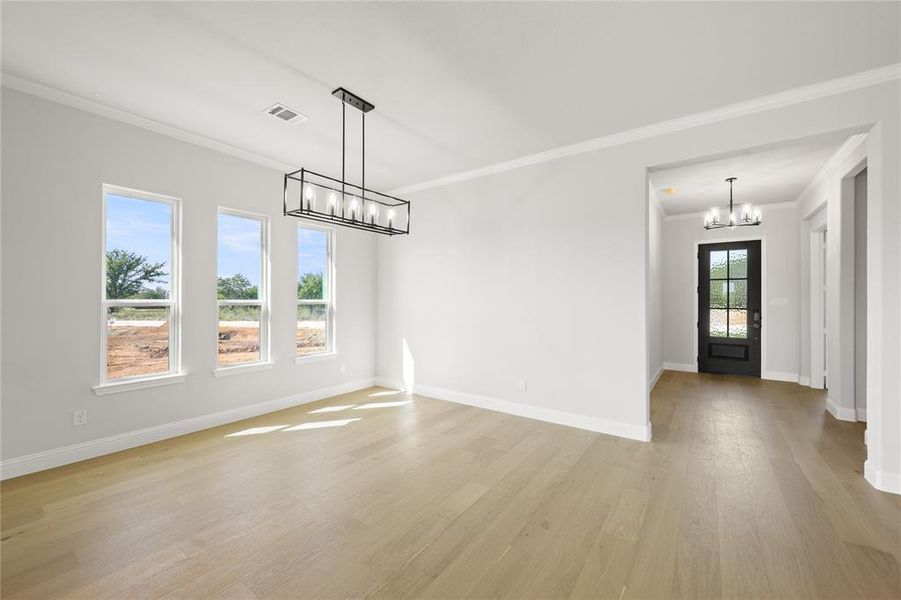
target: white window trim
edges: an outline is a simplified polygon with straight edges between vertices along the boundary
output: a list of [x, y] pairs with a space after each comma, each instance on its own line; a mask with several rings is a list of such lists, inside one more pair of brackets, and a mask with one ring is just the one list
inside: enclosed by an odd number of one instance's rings
[[138, 378], [130, 378], [126, 380], [113, 380], [109, 383], [97, 385], [92, 388], [95, 394], [99, 396], [142, 389], [174, 384], [185, 382], [186, 377], [186, 373], [174, 373], [176, 374], [157, 375]]
[[221, 367], [212, 370], [215, 377], [222, 377], [240, 374], [242, 373], [266, 370], [273, 368], [275, 364], [274, 362], [266, 362], [257, 361], [253, 362], [243, 363], [229, 366]]
[[[184, 374], [181, 369], [181, 245], [182, 215], [180, 198], [102, 183], [100, 261], [101, 267], [100, 290], [101, 325], [100, 348], [100, 383], [93, 388], [98, 395], [184, 381]], [[171, 253], [169, 281], [169, 298], [164, 300], [140, 299], [136, 300], [106, 299], [107, 199], [108, 193], [135, 199], [169, 204], [172, 208], [171, 229]], [[107, 379], [107, 320], [108, 308], [116, 306], [166, 307], [169, 311], [169, 369], [165, 372], [146, 375], [111, 379]]]
[[[301, 364], [337, 358], [336, 311], [336, 267], [336, 233], [335, 228], [307, 223], [298, 223], [295, 233], [295, 254], [299, 243], [300, 228], [305, 228], [325, 232], [327, 236], [327, 273], [326, 298], [322, 300], [307, 300], [297, 299], [297, 306], [326, 304], [327, 308], [326, 331], [326, 349], [320, 352], [301, 355], [297, 353], [296, 336], [295, 332], [295, 364]], [[300, 266], [298, 263], [295, 270], [295, 281], [299, 276]], [[295, 329], [297, 325], [296, 310], [295, 311]], [[295, 298], [296, 296], [296, 282], [295, 284]]]
[[[217, 341], [216, 368], [212, 370], [216, 377], [237, 374], [270, 368], [275, 364], [270, 361], [270, 317], [271, 313], [270, 300], [270, 220], [268, 215], [220, 206], [217, 210], [216, 246], [217, 258], [219, 240], [218, 215], [223, 214], [261, 221], [261, 262], [259, 296], [258, 300], [221, 300], [217, 298], [217, 340], [218, 338], [218, 323], [219, 309], [224, 306], [236, 306], [243, 305], [260, 307], [260, 360], [226, 365], [219, 365], [218, 345]], [[219, 277], [217, 259], [217, 278]]]

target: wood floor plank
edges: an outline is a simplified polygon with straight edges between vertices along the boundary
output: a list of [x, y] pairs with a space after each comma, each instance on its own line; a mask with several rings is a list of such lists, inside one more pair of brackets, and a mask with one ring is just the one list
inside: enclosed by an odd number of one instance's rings
[[[0, 483], [0, 594], [4, 598], [137, 598], [261, 600], [271, 598], [688, 598], [901, 598], [901, 498], [873, 490], [862, 477], [864, 425], [836, 422], [824, 409], [824, 393], [791, 384], [728, 376], [664, 372], [652, 393], [651, 414], [655, 441], [642, 443], [377, 388], [365, 390]], [[314, 428], [321, 421], [341, 421], [336, 427]]]

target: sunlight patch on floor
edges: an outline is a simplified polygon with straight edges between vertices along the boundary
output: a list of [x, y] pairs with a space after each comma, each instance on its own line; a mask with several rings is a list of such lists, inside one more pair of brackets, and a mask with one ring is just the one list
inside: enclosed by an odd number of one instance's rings
[[375, 397], [388, 396], [400, 394], [405, 393], [401, 390], [388, 390], [386, 391], [375, 392], [368, 395], [370, 397]]
[[412, 400], [403, 400], [405, 401], [382, 402], [377, 402], [360, 405], [355, 407], [354, 410], [361, 410], [379, 408], [395, 407], [407, 405], [412, 403]]
[[275, 425], [273, 426], [266, 426], [254, 427], [226, 435], [225, 437], [233, 437], [253, 435], [263, 434], [268, 433], [288, 427], [290, 425]]
[[333, 406], [325, 407], [310, 411], [308, 414], [313, 414], [326, 413], [337, 412], [352, 408], [353, 408], [357, 405], [340, 405], [338, 406]]
[[301, 424], [281, 430], [284, 432], [288, 432], [315, 429], [338, 427], [344, 426], [352, 422], [361, 420], [361, 418], [350, 418], [348, 419], [344, 419], [306, 423]]

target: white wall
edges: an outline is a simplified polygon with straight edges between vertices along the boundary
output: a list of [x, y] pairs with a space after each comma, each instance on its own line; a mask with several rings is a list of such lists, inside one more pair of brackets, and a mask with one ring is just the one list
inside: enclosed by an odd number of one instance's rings
[[[647, 424], [646, 405], [625, 400], [647, 394], [645, 311], [644, 298], [647, 213], [645, 170], [621, 154], [601, 163], [595, 155], [584, 155], [508, 173], [414, 194], [410, 237], [379, 241], [379, 328], [377, 362], [380, 375], [394, 382], [403, 381], [403, 344], [408, 346], [415, 368], [415, 384], [609, 421], [642, 432]], [[519, 380], [527, 380], [527, 392], [518, 391]], [[618, 375], [599, 385], [610, 370]], [[635, 203], [617, 202], [618, 198], [636, 198]], [[609, 396], [624, 400], [610, 404]], [[619, 176], [631, 170], [634, 178]]]
[[[864, 137], [853, 138], [838, 151], [811, 186], [799, 197], [799, 210], [803, 220], [801, 230], [802, 244], [822, 221], [825, 212], [826, 225], [826, 334], [827, 407], [836, 418], [853, 421], [857, 419], [855, 404], [855, 223], [854, 176], [864, 168], [873, 142], [871, 134]], [[819, 268], [816, 260], [810, 260], [809, 252], [802, 264], [805, 283], [809, 287], [811, 269]], [[819, 354], [821, 347], [816, 343], [810, 343], [810, 352]], [[810, 337], [811, 327], [807, 322], [801, 334]], [[815, 375], [811, 380], [811, 386], [820, 387]], [[867, 223], [868, 228], [874, 225]]]
[[[582, 145], [583, 154], [561, 152], [546, 159], [514, 161], [506, 168], [480, 170], [485, 175], [411, 193], [413, 234], [404, 240], [379, 240], [377, 374], [387, 382], [403, 380], [405, 342], [415, 366], [415, 384], [475, 402], [500, 401], [495, 406], [531, 411], [554, 409], [634, 429], [647, 426], [648, 294], [646, 276], [648, 215], [646, 167], [685, 161], [837, 131], [870, 129], [869, 141], [881, 158], [871, 162], [871, 219], [882, 219], [885, 234], [869, 235], [871, 293], [867, 300], [871, 324], [880, 323], [887, 334], [868, 338], [869, 357], [878, 353], [885, 360], [868, 364], [869, 413], [872, 431], [874, 403], [885, 407], [881, 434], [870, 438], [868, 477], [874, 483], [901, 474], [901, 453], [898, 446], [901, 321], [898, 314], [901, 259], [897, 237], [888, 235], [901, 224], [898, 207], [899, 83], [895, 81], [713, 122], [696, 119], [697, 127], [615, 145]], [[798, 346], [787, 350], [773, 347], [768, 368], [798, 372]], [[784, 287], [789, 306], [772, 308], [775, 331], [779, 312], [797, 310], [799, 294]], [[528, 379], [528, 392], [517, 391], [517, 380]], [[775, 211], [766, 215], [774, 227], [780, 224]]]
[[759, 227], [715, 230], [708, 231], [703, 228], [703, 215], [688, 215], [668, 218], [664, 224], [663, 260], [664, 284], [664, 362], [688, 370], [697, 367], [697, 331], [696, 326], [697, 304], [696, 285], [697, 275], [696, 243], [707, 243], [715, 241], [763, 238], [762, 296], [761, 300], [763, 325], [761, 377], [797, 381], [799, 371], [800, 295], [799, 219], [796, 206], [781, 204], [772, 206], [762, 205], [764, 221]]
[[647, 317], [648, 339], [648, 373], [649, 387], [653, 387], [664, 366], [663, 341], [664, 336], [663, 313], [663, 258], [665, 250], [663, 246], [664, 215], [660, 202], [656, 195], [656, 190], [649, 184], [648, 193], [650, 198], [648, 232], [648, 313]]
[[[37, 452], [373, 377], [374, 369], [375, 240], [365, 233], [342, 229], [337, 233], [337, 359], [301, 365], [294, 364], [296, 304], [296, 220], [281, 216], [282, 173], [229, 156], [4, 88], [2, 94], [2, 235], [4, 250], [2, 257], [2, 458], [6, 460]], [[91, 389], [99, 380], [100, 313], [101, 189], [103, 182], [180, 197], [183, 202], [183, 366], [188, 375], [185, 383], [97, 397]], [[269, 214], [272, 227], [272, 358], [277, 364], [270, 370], [217, 378], [212, 374], [217, 358], [216, 267], [216, 213], [218, 205]], [[71, 410], [88, 408], [89, 425], [72, 427]], [[339, 364], [346, 364], [346, 374], [339, 375]]]
[[867, 172], [865, 170], [855, 177], [854, 200], [855, 239], [854, 248], [854, 310], [855, 314], [854, 321], [854, 402], [857, 419], [866, 421], [866, 311], [867, 294], [866, 283], [866, 239], [867, 217]]

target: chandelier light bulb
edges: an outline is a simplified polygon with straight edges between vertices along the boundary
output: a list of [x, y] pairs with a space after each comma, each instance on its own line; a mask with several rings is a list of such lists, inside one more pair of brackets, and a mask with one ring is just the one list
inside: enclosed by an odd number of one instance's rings
[[331, 216], [335, 216], [335, 210], [337, 202], [337, 197], [335, 193], [331, 192], [328, 198], [328, 203]]
[[762, 213], [760, 208], [756, 208], [754, 212], [754, 222], [756, 223], [760, 223], [762, 219]]
[[745, 203], [742, 208], [741, 219], [742, 221], [746, 221], [750, 220], [752, 212], [752, 208], [749, 203]]
[[378, 205], [374, 202], [370, 202], [369, 208], [370, 224], [374, 224], [378, 218]]
[[712, 222], [713, 224], [717, 224], [719, 221], [719, 209], [717, 208], [713, 208], [711, 212], [711, 216]]
[[388, 214], [388, 229], [392, 228], [394, 219], [394, 209], [389, 209]]

